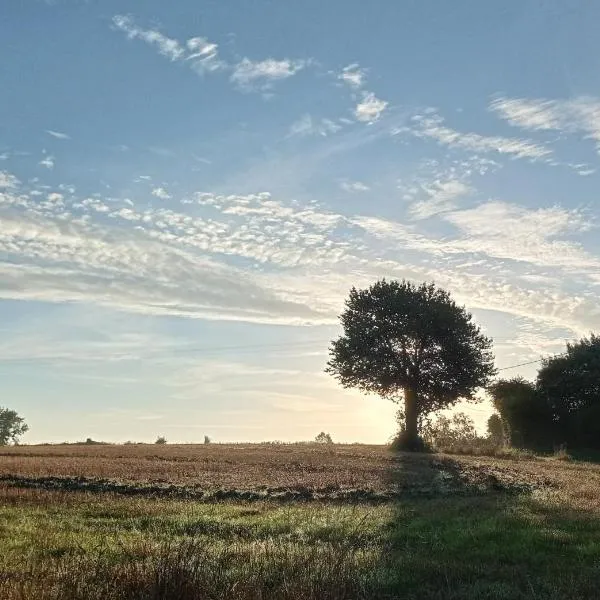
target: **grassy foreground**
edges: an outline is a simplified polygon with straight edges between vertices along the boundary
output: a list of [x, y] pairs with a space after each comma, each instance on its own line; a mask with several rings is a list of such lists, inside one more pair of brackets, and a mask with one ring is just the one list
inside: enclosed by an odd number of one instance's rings
[[[0, 599], [126, 599], [357, 599], [361, 598], [468, 599], [597, 599], [600, 579], [600, 468], [588, 465], [545, 461], [503, 461], [492, 476], [484, 459], [401, 456], [391, 462], [398, 467], [381, 485], [399, 486], [393, 498], [375, 504], [369, 496], [349, 502], [321, 500], [277, 501], [268, 498], [249, 502], [205, 502], [166, 499], [154, 496], [121, 496], [110, 492], [52, 491], [27, 483], [27, 488], [7, 479], [0, 486]], [[402, 485], [401, 478], [410, 479], [413, 485]], [[535, 473], [555, 474], [536, 478]]]

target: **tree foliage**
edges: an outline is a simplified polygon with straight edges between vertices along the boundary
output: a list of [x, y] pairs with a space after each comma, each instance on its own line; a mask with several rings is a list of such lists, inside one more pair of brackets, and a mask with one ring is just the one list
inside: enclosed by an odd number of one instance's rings
[[506, 440], [505, 429], [502, 419], [499, 414], [494, 413], [490, 416], [487, 422], [487, 430], [488, 438], [494, 445], [499, 446], [504, 444]]
[[552, 416], [554, 440], [558, 444], [565, 444], [569, 447], [576, 447], [592, 449], [600, 449], [600, 336], [592, 335], [588, 338], [582, 338], [578, 343], [569, 343], [565, 353], [545, 360], [538, 374], [536, 387], [540, 398]]
[[455, 413], [450, 416], [440, 415], [434, 420], [426, 424], [422, 431], [422, 436], [427, 443], [436, 448], [441, 448], [475, 441], [478, 437], [474, 422], [469, 416], [463, 412]]
[[426, 414], [454, 405], [459, 399], [473, 399], [476, 390], [487, 385], [495, 372], [490, 339], [484, 336], [467, 311], [455, 303], [447, 292], [429, 283], [417, 285], [407, 281], [387, 281], [383, 279], [366, 289], [352, 288], [345, 309], [340, 318], [344, 334], [332, 342], [327, 370], [345, 387], [352, 387], [396, 401], [404, 400], [406, 442], [408, 447], [417, 441], [419, 420]]
[[8, 409], [9, 408], [0, 407], [0, 446], [9, 444], [10, 443], [17, 443], [20, 437], [29, 430], [29, 428], [24, 419], [18, 415], [16, 411]]
[[496, 408], [500, 414], [508, 438], [512, 446], [536, 450], [549, 450], [563, 446], [573, 449], [600, 449], [600, 336], [592, 335], [575, 343], [569, 343], [565, 353], [544, 360], [534, 383], [518, 378], [497, 381], [489, 389]]
[[330, 434], [325, 432], [320, 432], [315, 438], [315, 442], [323, 444], [333, 444], [333, 441]]
[[534, 384], [520, 377], [507, 380], [500, 380], [491, 385], [489, 390], [493, 399], [493, 403], [501, 418], [506, 439], [514, 448], [526, 448], [536, 450], [544, 450], [552, 447], [552, 416], [547, 406], [540, 396]]

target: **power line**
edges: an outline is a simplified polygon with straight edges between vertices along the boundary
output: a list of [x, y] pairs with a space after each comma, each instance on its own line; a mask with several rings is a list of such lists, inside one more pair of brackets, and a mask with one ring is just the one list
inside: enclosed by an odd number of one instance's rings
[[502, 368], [496, 370], [500, 371], [504, 371], [524, 366], [535, 364], [542, 362], [543, 358], [542, 358], [535, 360], [517, 364]]

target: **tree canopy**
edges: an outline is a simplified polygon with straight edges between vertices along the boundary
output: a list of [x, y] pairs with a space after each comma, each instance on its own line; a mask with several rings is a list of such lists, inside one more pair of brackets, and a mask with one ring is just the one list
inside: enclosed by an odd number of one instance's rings
[[552, 416], [547, 406], [538, 393], [534, 384], [520, 377], [516, 377], [508, 380], [499, 380], [489, 387], [494, 406], [500, 415], [506, 440], [514, 447], [541, 450], [549, 449], [552, 445]]
[[0, 407], [0, 446], [9, 444], [10, 443], [17, 443], [20, 436], [27, 432], [29, 428], [22, 417], [19, 416], [16, 411], [6, 408]]
[[567, 348], [564, 354], [546, 359], [538, 373], [536, 385], [540, 398], [551, 413], [554, 425], [554, 438], [559, 443], [574, 447], [600, 449], [600, 336], [592, 334], [589, 338], [584, 337], [579, 342], [567, 344]]
[[438, 288], [432, 283], [414, 284], [407, 281], [387, 281], [383, 279], [364, 289], [352, 288], [340, 319], [344, 334], [332, 342], [327, 370], [345, 387], [352, 387], [396, 401], [405, 400], [405, 447], [418, 446], [419, 419], [434, 411], [451, 406], [461, 399], [473, 399], [476, 390], [489, 384], [495, 372], [490, 339], [483, 335], [466, 309], [457, 305], [446, 291]]
[[496, 381], [489, 389], [511, 445], [536, 450], [548, 450], [564, 445], [572, 449], [600, 450], [600, 337], [592, 334], [589, 338], [583, 338], [575, 343], [569, 343], [564, 353], [544, 360], [534, 383], [518, 378]]

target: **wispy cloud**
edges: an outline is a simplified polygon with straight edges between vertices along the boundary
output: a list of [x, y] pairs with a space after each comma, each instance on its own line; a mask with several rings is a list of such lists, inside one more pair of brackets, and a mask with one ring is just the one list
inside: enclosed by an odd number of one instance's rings
[[360, 89], [364, 83], [366, 74], [366, 70], [361, 68], [356, 62], [343, 68], [342, 72], [338, 74], [338, 79], [342, 81], [353, 89]]
[[71, 139], [69, 135], [65, 133], [52, 130], [46, 130], [46, 133], [55, 138], [64, 140]]
[[548, 159], [553, 152], [544, 146], [528, 140], [498, 136], [487, 136], [476, 133], [463, 133], [446, 126], [442, 117], [435, 113], [427, 112], [426, 114], [412, 116], [412, 127], [397, 128], [393, 133], [410, 133], [416, 137], [433, 139], [440, 144], [453, 148], [458, 148], [478, 152], [505, 154], [515, 158], [526, 158], [534, 161]]
[[412, 216], [417, 219], [425, 219], [446, 212], [448, 212], [456, 208], [456, 200], [468, 194], [472, 191], [470, 187], [461, 181], [453, 179], [446, 181], [436, 181], [429, 185], [422, 187], [426, 197], [413, 203], [409, 209]]
[[388, 105], [388, 102], [377, 98], [373, 92], [365, 92], [361, 101], [356, 105], [355, 112], [355, 117], [358, 121], [372, 123], [378, 120]]
[[566, 133], [582, 133], [584, 138], [595, 140], [597, 149], [600, 153], [600, 99], [582, 96], [566, 100], [557, 100], [521, 98], [498, 98], [490, 103], [490, 110], [513, 125], [528, 130], [536, 131], [547, 130], [554, 130]]
[[271, 58], [260, 61], [253, 61], [247, 58], [245, 58], [233, 67], [233, 72], [230, 77], [230, 80], [239, 87], [244, 90], [259, 89], [269, 89], [273, 82], [291, 77], [306, 67], [311, 62], [304, 60], [292, 60], [288, 59], [278, 60]]
[[159, 53], [174, 62], [179, 61], [185, 62], [197, 73], [202, 75], [223, 70], [230, 71], [230, 81], [239, 89], [243, 91], [266, 91], [270, 89], [275, 81], [289, 78], [309, 65], [311, 60], [298, 60], [269, 58], [259, 61], [254, 61], [246, 57], [236, 63], [226, 61], [219, 56], [218, 45], [204, 37], [198, 36], [193, 37], [184, 42], [168, 37], [156, 29], [145, 29], [138, 26], [130, 16], [117, 15], [112, 18], [115, 28], [125, 33], [129, 39], [139, 39], [157, 48]]
[[364, 192], [370, 190], [369, 186], [359, 181], [344, 181], [340, 183], [340, 187], [344, 190], [348, 192]]
[[54, 168], [55, 164], [54, 159], [54, 157], [50, 155], [46, 155], [38, 164], [50, 170]]
[[291, 125], [288, 133], [288, 137], [299, 136], [318, 135], [326, 137], [327, 136], [337, 132], [342, 129], [342, 125], [338, 122], [326, 118], [318, 119], [313, 119], [310, 114], [305, 114]]
[[226, 67], [226, 63], [218, 58], [218, 45], [202, 37], [195, 37], [187, 40], [186, 44], [187, 48], [190, 53], [184, 60], [189, 61], [196, 72], [203, 74], [207, 72], [213, 72]]
[[116, 15], [113, 19], [113, 23], [116, 28], [126, 33], [129, 39], [139, 39], [157, 48], [160, 54], [168, 58], [172, 61], [182, 60], [186, 53], [185, 49], [177, 40], [167, 37], [155, 29], [143, 29], [137, 26], [131, 17], [122, 15]]

